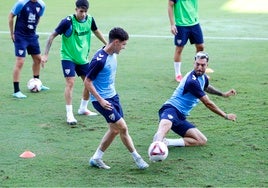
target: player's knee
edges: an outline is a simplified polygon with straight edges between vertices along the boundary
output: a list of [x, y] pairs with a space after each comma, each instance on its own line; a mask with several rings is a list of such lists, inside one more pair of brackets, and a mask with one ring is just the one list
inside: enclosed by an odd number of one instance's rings
[[198, 139], [198, 145], [203, 146], [204, 144], [205, 146], [207, 142], [207, 138], [204, 136], [202, 136], [202, 137]]

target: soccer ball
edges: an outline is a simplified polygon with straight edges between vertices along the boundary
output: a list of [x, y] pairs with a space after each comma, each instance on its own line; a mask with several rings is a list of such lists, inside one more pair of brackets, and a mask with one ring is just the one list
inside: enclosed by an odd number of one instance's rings
[[149, 147], [148, 152], [149, 159], [154, 162], [157, 162], [162, 161], [166, 159], [168, 155], [168, 147], [163, 142], [159, 141], [157, 141], [153, 142]]
[[28, 82], [27, 84], [27, 88], [32, 92], [36, 92], [34, 93], [41, 91], [41, 89], [42, 83], [40, 79], [35, 78], [31, 78]]

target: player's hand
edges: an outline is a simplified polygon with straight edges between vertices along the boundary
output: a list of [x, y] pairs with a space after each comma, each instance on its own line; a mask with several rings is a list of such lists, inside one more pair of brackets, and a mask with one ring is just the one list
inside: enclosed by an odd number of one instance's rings
[[13, 34], [11, 34], [11, 39], [14, 43], [15, 41], [15, 35]]
[[104, 99], [103, 100], [102, 99], [100, 103], [103, 108], [107, 110], [112, 110], [112, 106], [111, 103]]
[[43, 69], [45, 65], [46, 62], [47, 64], [48, 59], [48, 55], [42, 55], [41, 58], [41, 65]]
[[236, 121], [237, 116], [234, 114], [227, 114], [226, 117], [227, 120]]
[[228, 91], [224, 93], [223, 92], [223, 97], [227, 97], [236, 95], [237, 93], [235, 89], [232, 89]]
[[177, 28], [175, 25], [171, 25], [171, 32], [174, 36], [175, 35], [178, 33]]

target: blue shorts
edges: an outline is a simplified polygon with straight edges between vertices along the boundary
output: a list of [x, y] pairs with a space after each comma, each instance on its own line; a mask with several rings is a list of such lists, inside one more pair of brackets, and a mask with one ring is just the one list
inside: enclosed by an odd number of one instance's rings
[[114, 123], [118, 121], [119, 119], [123, 118], [123, 111], [119, 100], [119, 96], [117, 95], [114, 96], [114, 97], [106, 99], [105, 100], [109, 101], [112, 105], [112, 110], [108, 110], [103, 108], [98, 101], [93, 101], [92, 103], [94, 107], [99, 113], [103, 115], [107, 122], [108, 123]]
[[189, 26], [176, 26], [178, 31], [177, 35], [175, 35], [174, 40], [174, 44], [177, 46], [182, 46], [186, 45], [186, 44], [189, 38], [191, 44], [202, 44], [204, 43], [202, 30], [201, 29], [200, 24], [195, 24], [197, 25]]
[[79, 76], [86, 76], [87, 72], [88, 74], [89, 68], [89, 63], [83, 64], [84, 65], [79, 65], [71, 61], [67, 60], [63, 60], [61, 61], [62, 63], [62, 68], [64, 76], [65, 77], [75, 77], [75, 73]]
[[173, 106], [168, 104], [164, 104], [159, 111], [159, 118], [160, 120], [165, 119], [169, 120], [172, 122], [172, 126], [171, 128], [174, 132], [183, 137], [189, 129], [194, 128], [196, 127], [185, 119], [187, 118]]
[[19, 35], [15, 35], [14, 48], [15, 46], [15, 55], [18, 57], [26, 57], [26, 51], [27, 49], [27, 53], [31, 55], [37, 55], [41, 53], [40, 48], [39, 42], [38, 40], [39, 36], [37, 35], [30, 37], [26, 37]]

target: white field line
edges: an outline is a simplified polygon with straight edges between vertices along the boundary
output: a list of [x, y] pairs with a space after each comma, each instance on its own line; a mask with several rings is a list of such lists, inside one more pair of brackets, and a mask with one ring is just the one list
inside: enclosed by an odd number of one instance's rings
[[[218, 36], [212, 37], [206, 36], [203, 38], [207, 39], [218, 40], [245, 40], [262, 41], [268, 41], [268, 38], [258, 37], [216, 37]], [[173, 36], [169, 35], [171, 36], [157, 35], [138, 35], [132, 34], [134, 35], [130, 35], [130, 37], [137, 38], [173, 38]], [[48, 32], [38, 32], [39, 35], [47, 35], [47, 36], [51, 34]], [[0, 31], [0, 34], [9, 34], [9, 32], [7, 31]], [[106, 35], [104, 34], [104, 36], [108, 36]]]

